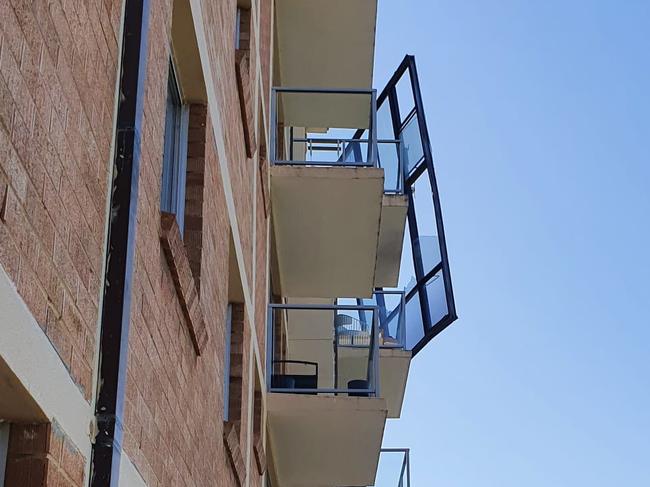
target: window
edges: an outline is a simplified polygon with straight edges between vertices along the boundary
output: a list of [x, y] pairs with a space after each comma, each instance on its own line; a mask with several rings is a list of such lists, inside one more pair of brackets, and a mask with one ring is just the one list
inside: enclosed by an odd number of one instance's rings
[[404, 180], [403, 187], [408, 200], [407, 223], [404, 236], [402, 258], [399, 276], [399, 286], [406, 291], [405, 304], [406, 340], [407, 347], [415, 354], [446, 327], [457, 320], [439, 198], [431, 148], [413, 56], [406, 56], [391, 80], [378, 98], [378, 115], [382, 115], [380, 128], [387, 134], [391, 133], [390, 123], [393, 133], [400, 140], [399, 160]]
[[182, 103], [174, 68], [170, 61], [168, 81], [164, 138], [162, 183], [161, 190], [161, 211], [174, 214], [181, 234], [183, 236], [184, 222], [185, 192], [187, 153], [187, 141], [189, 113], [188, 106]]
[[224, 421], [231, 423], [236, 426], [238, 430], [241, 422], [242, 400], [242, 374], [243, 352], [244, 312], [243, 304], [239, 303], [230, 303], [227, 310], [224, 382]]
[[225, 422], [229, 421], [230, 379], [230, 371], [231, 367], [230, 358], [231, 338], [232, 330], [232, 304], [229, 303], [227, 308], [226, 325], [225, 340], [224, 361], [223, 388], [224, 406], [223, 419]]
[[235, 28], [235, 48], [238, 50], [244, 50], [248, 51], [250, 48], [250, 27], [251, 13], [250, 8], [246, 8], [238, 6], [236, 11]]
[[226, 333], [226, 355], [225, 359], [226, 365], [224, 373], [224, 441], [231, 466], [241, 486], [246, 474], [245, 460], [242, 454], [241, 441], [242, 393], [243, 352], [244, 330], [244, 306], [240, 303], [233, 303], [228, 305]]
[[4, 486], [4, 481], [5, 471], [8, 449], [9, 442], [10, 424], [5, 422], [0, 422], [0, 486]]

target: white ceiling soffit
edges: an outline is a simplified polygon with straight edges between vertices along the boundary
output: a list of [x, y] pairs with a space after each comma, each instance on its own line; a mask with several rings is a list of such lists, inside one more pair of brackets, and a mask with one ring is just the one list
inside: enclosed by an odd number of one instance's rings
[[173, 5], [173, 19], [171, 32], [172, 44], [172, 52], [177, 79], [180, 86], [181, 94], [185, 103], [207, 103], [207, 96], [199, 54], [190, 7], [189, 0], [174, 0]]
[[371, 94], [361, 93], [357, 94], [343, 93], [306, 93], [278, 92], [278, 121], [288, 127], [318, 127], [364, 129], [369, 128], [371, 115]]
[[275, 84], [288, 87], [349, 88], [371, 88], [372, 82], [374, 56], [377, 0], [276, 0], [276, 18], [280, 79]]

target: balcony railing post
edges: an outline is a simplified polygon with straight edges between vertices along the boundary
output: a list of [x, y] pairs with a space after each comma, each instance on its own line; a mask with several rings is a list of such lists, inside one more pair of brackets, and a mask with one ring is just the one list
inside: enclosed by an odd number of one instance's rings
[[406, 350], [406, 331], [405, 316], [406, 312], [405, 307], [405, 292], [401, 290], [400, 295], [401, 295], [400, 300], [400, 308], [399, 319], [400, 335], [399, 340], [402, 345]]
[[272, 387], [272, 363], [274, 355], [275, 340], [274, 331], [274, 308], [269, 306], [267, 312], [267, 334], [266, 338], [267, 342], [266, 365], [266, 377], [267, 391], [270, 391]]
[[407, 482], [407, 487], [410, 487], [410, 450], [406, 448], [405, 455], [406, 468]]
[[278, 159], [276, 151], [277, 124], [277, 88], [272, 88], [271, 99], [271, 111], [270, 115], [271, 119], [270, 149], [271, 161], [274, 162]]
[[374, 167], [378, 167], [377, 140], [377, 117], [376, 94], [376, 90], [373, 89], [371, 95], [371, 116], [370, 133], [371, 155], [370, 161], [367, 161]]
[[373, 340], [373, 363], [374, 369], [373, 378], [375, 394], [373, 395], [376, 397], [380, 397], [380, 390], [379, 371], [379, 358], [378, 335], [378, 309], [376, 306], [373, 312], [373, 330], [372, 334]]

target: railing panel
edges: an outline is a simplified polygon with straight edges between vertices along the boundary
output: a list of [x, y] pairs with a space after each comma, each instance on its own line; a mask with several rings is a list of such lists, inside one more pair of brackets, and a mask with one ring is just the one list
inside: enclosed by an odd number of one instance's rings
[[[383, 290], [374, 292], [372, 298], [338, 298], [337, 304], [353, 304], [371, 306], [376, 307], [378, 322], [378, 344], [380, 348], [398, 348], [402, 349], [406, 348], [405, 298], [404, 292], [397, 290]], [[370, 316], [367, 311], [357, 311], [352, 313], [352, 319], [355, 327], [362, 327], [366, 323], [370, 322]]]
[[381, 450], [377, 472], [374, 484], [368, 487], [410, 487], [410, 468], [409, 449], [403, 448], [390, 448]]
[[389, 112], [383, 111], [381, 119], [377, 119], [375, 90], [362, 90], [291, 88], [276, 88], [272, 91], [271, 136], [271, 159], [273, 164], [280, 165], [332, 166], [353, 167], [379, 167], [385, 170], [385, 193], [403, 193], [403, 142], [393, 134]]
[[[267, 379], [270, 392], [343, 395], [364, 397], [378, 395], [379, 380], [378, 375], [378, 315], [376, 306], [366, 305], [331, 305], [271, 304], [269, 308], [268, 370]], [[368, 319], [362, 322], [356, 318], [360, 312]]]

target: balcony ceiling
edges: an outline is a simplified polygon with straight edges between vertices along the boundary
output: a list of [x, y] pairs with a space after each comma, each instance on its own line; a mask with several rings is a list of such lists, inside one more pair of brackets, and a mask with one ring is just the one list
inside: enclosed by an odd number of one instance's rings
[[377, 0], [276, 0], [276, 35], [279, 81], [274, 84], [289, 87], [350, 88], [371, 88], [372, 82], [374, 56]]
[[30, 393], [16, 376], [5, 361], [0, 356], [0, 419], [7, 421], [22, 422], [40, 422], [47, 421], [47, 417], [37, 404]]

